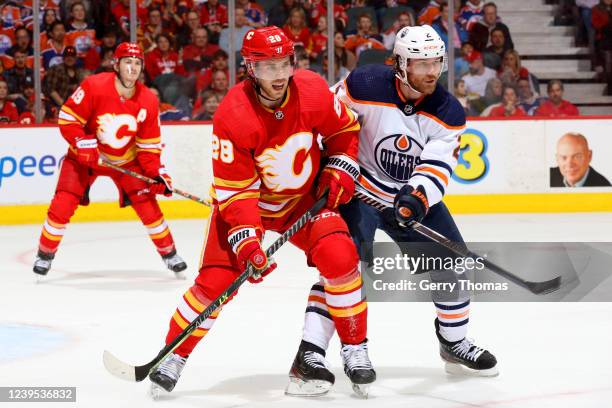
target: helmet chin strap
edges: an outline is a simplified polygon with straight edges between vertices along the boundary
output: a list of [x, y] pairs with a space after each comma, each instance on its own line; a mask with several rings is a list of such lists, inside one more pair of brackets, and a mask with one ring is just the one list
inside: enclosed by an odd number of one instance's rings
[[115, 69], [116, 76], [119, 81], [124, 88], [129, 89], [135, 88], [137, 80], [135, 81], [134, 82], [132, 86], [127, 86], [121, 77], [120, 72], [118, 68], [118, 63], [117, 65], [117, 69]]
[[251, 77], [251, 78], [256, 94], [260, 97], [270, 102], [277, 102], [283, 100], [285, 96], [287, 91], [283, 94], [280, 98], [274, 99], [268, 97], [263, 94], [262, 89], [258, 81], [255, 77]]

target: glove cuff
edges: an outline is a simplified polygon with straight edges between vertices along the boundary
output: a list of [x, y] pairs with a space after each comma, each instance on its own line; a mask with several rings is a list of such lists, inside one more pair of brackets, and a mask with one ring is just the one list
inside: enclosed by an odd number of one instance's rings
[[345, 155], [333, 155], [329, 157], [325, 167], [331, 169], [335, 169], [344, 172], [348, 174], [352, 177], [354, 181], [358, 180], [360, 173], [359, 166], [355, 160], [349, 156]]
[[234, 228], [229, 231], [228, 236], [228, 242], [231, 247], [233, 252], [237, 254], [242, 246], [248, 242], [256, 240], [259, 241], [257, 230], [254, 226], [240, 226]]

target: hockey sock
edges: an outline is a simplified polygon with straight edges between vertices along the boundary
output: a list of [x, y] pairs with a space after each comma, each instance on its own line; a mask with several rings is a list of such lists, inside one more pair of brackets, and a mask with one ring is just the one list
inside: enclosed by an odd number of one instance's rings
[[146, 228], [151, 239], [156, 247], [159, 254], [163, 256], [168, 254], [175, 249], [174, 241], [167, 224], [156, 200], [152, 198], [142, 201], [133, 201], [132, 206]]
[[[210, 302], [203, 295], [195, 285], [187, 290], [179, 302], [179, 304], [170, 322], [170, 326], [166, 339], [166, 344], [172, 342], [190, 323], [196, 319], [199, 314], [203, 312]], [[174, 351], [182, 357], [188, 357], [200, 340], [206, 335], [213, 325], [221, 309], [217, 309]]]
[[356, 266], [352, 273], [348, 276], [341, 279], [327, 280], [324, 287], [326, 304], [329, 312], [333, 319], [340, 339], [343, 344], [359, 344], [365, 340], [367, 332], [367, 303], [365, 300], [365, 293], [362, 289], [362, 280]]
[[61, 191], [57, 191], [49, 207], [46, 220], [43, 226], [39, 242], [39, 248], [42, 252], [54, 254], [57, 250], [63, 237], [66, 227], [79, 204], [79, 197], [71, 193]]
[[449, 342], [458, 342], [466, 337], [469, 318], [469, 313], [470, 299], [466, 300], [457, 302], [434, 302], [436, 309], [437, 317], [439, 324], [439, 332], [442, 337]]
[[307, 306], [305, 314], [305, 319], [303, 333], [303, 340], [309, 343], [311, 343], [324, 350], [328, 348], [329, 342], [334, 333], [335, 329], [334, 322], [329, 312], [326, 304], [324, 287], [322, 283], [317, 283], [312, 286], [309, 294]]

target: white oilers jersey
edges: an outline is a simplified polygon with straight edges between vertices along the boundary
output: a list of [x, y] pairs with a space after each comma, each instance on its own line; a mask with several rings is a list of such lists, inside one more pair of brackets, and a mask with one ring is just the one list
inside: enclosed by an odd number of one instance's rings
[[412, 103], [405, 101], [399, 91], [399, 87], [392, 67], [384, 65], [367, 65], [356, 69], [343, 81], [335, 85], [333, 90], [342, 101], [358, 114], [361, 125], [358, 162], [360, 166], [361, 174], [356, 186], [356, 196], [371, 205], [388, 207], [393, 205], [394, 197], [402, 186], [409, 184], [415, 188], [420, 185], [424, 187], [430, 207], [441, 201], [457, 162], [460, 136], [465, 128], [465, 116], [463, 108], [457, 100], [438, 84], [434, 93]]

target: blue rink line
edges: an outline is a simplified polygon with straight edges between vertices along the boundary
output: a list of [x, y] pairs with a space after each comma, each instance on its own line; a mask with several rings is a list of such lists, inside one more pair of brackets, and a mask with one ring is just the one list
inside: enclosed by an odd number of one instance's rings
[[66, 344], [69, 339], [67, 335], [51, 328], [21, 324], [4, 324], [0, 323], [0, 348], [2, 351], [0, 354], [0, 364], [15, 360], [26, 358], [36, 355], [50, 352]]

